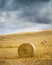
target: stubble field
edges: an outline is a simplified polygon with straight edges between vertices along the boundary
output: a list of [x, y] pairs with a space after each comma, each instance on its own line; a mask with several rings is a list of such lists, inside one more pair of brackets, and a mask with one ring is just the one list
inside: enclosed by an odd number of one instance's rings
[[[4, 35], [0, 35], [0, 65], [52, 65], [52, 29], [51, 31], [47, 31], [37, 32], [23, 33], [15, 34]], [[22, 58], [18, 56], [18, 47], [22, 44], [24, 43], [30, 43], [34, 45], [35, 45], [36, 48], [36, 52], [34, 57], [26, 58]]]

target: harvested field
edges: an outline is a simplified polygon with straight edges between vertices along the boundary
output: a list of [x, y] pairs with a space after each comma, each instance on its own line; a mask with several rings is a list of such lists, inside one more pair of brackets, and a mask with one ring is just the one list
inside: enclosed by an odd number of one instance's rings
[[[41, 31], [43, 32], [38, 32], [24, 33], [16, 34], [4, 35], [0, 35], [0, 65], [52, 65], [52, 31]], [[24, 43], [29, 43], [33, 44], [36, 48], [36, 52], [34, 57], [24, 58], [19, 57], [18, 54], [18, 49], [21, 44], [23, 44]]]

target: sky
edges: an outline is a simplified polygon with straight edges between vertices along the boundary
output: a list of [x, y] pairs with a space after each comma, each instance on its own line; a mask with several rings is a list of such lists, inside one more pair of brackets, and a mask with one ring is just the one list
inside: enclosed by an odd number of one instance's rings
[[47, 30], [52, 29], [52, 0], [0, 0], [0, 34], [17, 33], [15, 32], [25, 32], [34, 31]]

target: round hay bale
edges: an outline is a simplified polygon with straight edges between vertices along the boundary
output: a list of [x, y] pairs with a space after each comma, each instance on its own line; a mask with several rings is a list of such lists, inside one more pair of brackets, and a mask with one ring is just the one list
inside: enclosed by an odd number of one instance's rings
[[18, 53], [19, 57], [33, 57], [35, 52], [36, 51], [34, 46], [33, 45], [28, 43], [23, 43], [25, 44], [21, 44], [18, 49]]

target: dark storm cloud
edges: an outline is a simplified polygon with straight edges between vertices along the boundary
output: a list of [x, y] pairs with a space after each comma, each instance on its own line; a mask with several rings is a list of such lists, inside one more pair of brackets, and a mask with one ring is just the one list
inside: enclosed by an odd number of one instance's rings
[[3, 8], [6, 2], [7, 1], [1, 0], [0, 1], [0, 8]]
[[2, 32], [5, 28], [7, 32], [8, 29], [8, 31], [15, 30], [22, 28], [27, 28], [25, 27], [29, 28], [33, 27], [32, 30], [33, 28], [41, 30], [44, 29], [52, 29], [52, 0], [0, 0], [0, 31], [2, 28]]
[[29, 3], [36, 2], [39, 1], [37, 2], [41, 1], [46, 2], [50, 0], [16, 0], [14, 1], [23, 3], [27, 3], [31, 2]]
[[21, 7], [24, 8], [27, 6], [32, 7], [30, 6], [37, 3], [35, 2], [48, 2], [50, 0], [0, 0], [0, 10], [17, 10], [21, 8]]

